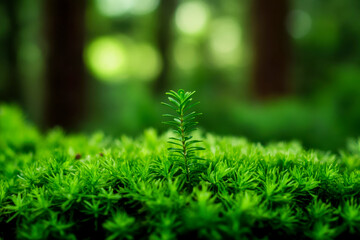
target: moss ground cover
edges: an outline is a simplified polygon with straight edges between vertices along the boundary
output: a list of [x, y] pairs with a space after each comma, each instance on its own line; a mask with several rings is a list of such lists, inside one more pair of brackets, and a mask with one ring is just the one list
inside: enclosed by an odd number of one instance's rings
[[174, 157], [169, 156], [167, 141], [171, 132], [159, 136], [155, 130], [147, 130], [137, 138], [122, 137], [112, 138], [96, 133], [90, 136], [78, 135], [66, 135], [63, 131], [56, 129], [46, 134], [41, 134], [33, 127], [25, 122], [20, 111], [10, 106], [0, 106], [0, 239], [192, 239], [277, 239], [284, 238], [307, 239], [360, 238], [360, 144], [356, 140], [350, 143], [348, 149], [335, 153], [303, 149], [298, 142], [272, 143], [265, 146], [249, 142], [244, 138], [219, 136], [198, 132], [193, 133], [202, 138], [205, 149], [197, 154], [207, 160], [188, 183], [185, 171], [176, 166]]

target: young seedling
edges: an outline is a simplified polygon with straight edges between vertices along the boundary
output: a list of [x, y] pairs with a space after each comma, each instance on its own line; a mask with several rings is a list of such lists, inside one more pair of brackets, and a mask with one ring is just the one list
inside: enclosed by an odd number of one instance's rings
[[192, 97], [195, 91], [191, 92], [186, 92], [181, 89], [176, 92], [172, 90], [166, 94], [170, 103], [166, 103], [162, 102], [162, 104], [167, 106], [176, 112], [176, 115], [170, 114], [165, 114], [162, 116], [172, 118], [172, 120], [164, 122], [163, 123], [167, 124], [173, 127], [176, 137], [170, 137], [169, 143], [173, 146], [167, 149], [175, 156], [179, 157], [183, 159], [184, 169], [185, 167], [187, 181], [190, 182], [190, 164], [197, 160], [205, 160], [196, 156], [197, 151], [205, 149], [194, 145], [202, 141], [198, 140], [193, 140], [191, 133], [195, 130], [198, 123], [195, 120], [196, 116], [201, 115], [201, 113], [197, 113], [194, 111], [189, 111], [196, 105], [200, 103], [198, 102], [192, 103]]

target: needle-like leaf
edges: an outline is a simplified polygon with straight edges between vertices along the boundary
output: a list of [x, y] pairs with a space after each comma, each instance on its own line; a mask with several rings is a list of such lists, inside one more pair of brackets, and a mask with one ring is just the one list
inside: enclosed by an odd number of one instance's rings
[[196, 91], [190, 92], [186, 92], [181, 89], [177, 92], [172, 90], [166, 93], [171, 104], [165, 103], [161, 103], [167, 106], [176, 111], [177, 117], [172, 114], [164, 114], [163, 117], [171, 117], [173, 120], [165, 122], [164, 123], [172, 126], [174, 131], [178, 137], [177, 138], [171, 137], [170, 139], [174, 141], [167, 141], [174, 147], [168, 148], [169, 152], [177, 156], [180, 154], [184, 161], [186, 172], [187, 181], [190, 182], [190, 164], [195, 165], [197, 160], [202, 159], [195, 155], [197, 151], [204, 150], [204, 148], [195, 146], [193, 145], [202, 141], [197, 140], [189, 140], [192, 138], [191, 134], [193, 130], [195, 130], [198, 123], [195, 120], [196, 116], [202, 115], [194, 111], [190, 112], [191, 113], [186, 112], [199, 103], [200, 102], [192, 103], [192, 97]]

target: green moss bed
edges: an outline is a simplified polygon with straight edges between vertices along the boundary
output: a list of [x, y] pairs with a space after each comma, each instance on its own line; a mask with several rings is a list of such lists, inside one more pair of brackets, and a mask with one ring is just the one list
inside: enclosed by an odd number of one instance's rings
[[199, 156], [207, 160], [192, 177], [191, 182], [187, 183], [185, 175], [174, 163], [167, 151], [167, 140], [171, 133], [160, 135], [154, 130], [150, 129], [136, 139], [125, 136], [108, 137], [101, 133], [90, 135], [67, 135], [57, 128], [44, 135], [24, 120], [20, 110], [3, 104], [0, 108], [0, 239], [291, 239], [358, 239], [360, 235], [360, 146], [358, 141], [349, 142], [348, 148], [335, 153], [313, 150], [306, 150], [297, 142], [270, 143], [265, 146], [250, 142], [243, 138], [219, 136], [198, 131], [196, 137], [204, 140], [205, 151], [199, 152]]

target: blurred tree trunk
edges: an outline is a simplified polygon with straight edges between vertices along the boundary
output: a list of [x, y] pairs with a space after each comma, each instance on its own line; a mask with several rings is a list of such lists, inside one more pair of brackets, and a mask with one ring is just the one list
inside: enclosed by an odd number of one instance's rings
[[18, 47], [19, 39], [19, 23], [17, 14], [18, 10], [18, 0], [9, 0], [4, 2], [5, 12], [7, 14], [9, 26], [9, 30], [5, 38], [5, 52], [2, 54], [6, 55], [4, 60], [7, 62], [7, 71], [5, 83], [5, 90], [1, 91], [3, 95], [2, 100], [6, 101], [15, 102], [19, 104], [23, 104], [23, 100], [21, 92], [21, 85], [19, 75], [17, 51]]
[[60, 126], [66, 129], [74, 129], [79, 123], [84, 112], [85, 94], [85, 79], [84, 72], [83, 53], [85, 29], [85, 14], [86, 0], [44, 0], [45, 12], [45, 33], [47, 42], [46, 69], [45, 77], [46, 81], [45, 94], [46, 99], [45, 114], [47, 127]]
[[289, 36], [286, 30], [286, 20], [289, 9], [289, 1], [287, 0], [268, 1], [264, 0], [253, 0], [252, 4], [253, 28], [254, 59], [253, 72], [253, 82], [255, 94], [259, 99], [264, 99], [281, 96], [288, 92], [289, 68], [290, 65]]
[[172, 28], [172, 19], [175, 13], [176, 8], [177, 4], [177, 0], [161, 0], [159, 7], [158, 14], [158, 21], [157, 28], [158, 26], [157, 37], [157, 43], [158, 47], [162, 60], [162, 70], [159, 75], [154, 84], [154, 92], [159, 94], [163, 94], [167, 90], [168, 86], [168, 81], [171, 64], [171, 57], [172, 35], [173, 35]]

